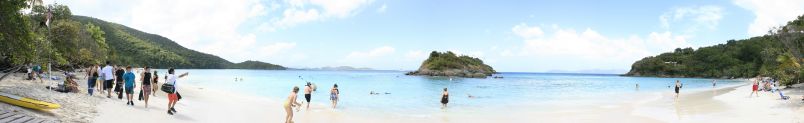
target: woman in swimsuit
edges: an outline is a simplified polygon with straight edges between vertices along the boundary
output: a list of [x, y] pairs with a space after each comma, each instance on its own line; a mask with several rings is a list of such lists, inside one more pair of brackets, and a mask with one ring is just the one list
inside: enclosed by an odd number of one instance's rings
[[140, 81], [142, 82], [141, 86], [142, 98], [144, 99], [145, 103], [145, 108], [149, 108], [148, 107], [149, 96], [151, 95], [153, 89], [151, 85], [152, 84], [151, 80], [153, 79], [150, 70], [151, 70], [150, 68], [146, 66], [145, 69], [145, 70], [141, 75], [141, 79]]
[[447, 107], [448, 100], [449, 96], [449, 94], [446, 87], [445, 89], [444, 87], [442, 94], [441, 102], [442, 104], [442, 109]]
[[[300, 106], [301, 104], [297, 102], [296, 103], [297, 94], [299, 90], [299, 88], [295, 86], [294, 86], [292, 90], [292, 94], [291, 92], [289, 96], [288, 95], [288, 99], [285, 103], [284, 101], [284, 108], [287, 114], [285, 123], [293, 123], [292, 118], [293, 116], [292, 107]], [[296, 111], [298, 112], [299, 110], [297, 109]]]
[[338, 93], [339, 95], [338, 85], [336, 84], [334, 84], [333, 88], [331, 90], [330, 98], [332, 102], [332, 108], [335, 108], [337, 104], [338, 100]]

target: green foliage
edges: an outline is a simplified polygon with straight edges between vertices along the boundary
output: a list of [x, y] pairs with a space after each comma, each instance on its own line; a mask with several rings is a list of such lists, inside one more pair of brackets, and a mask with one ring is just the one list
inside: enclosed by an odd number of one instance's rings
[[246, 61], [239, 63], [233, 64], [228, 68], [235, 69], [261, 69], [280, 70], [285, 70], [286, 68], [282, 66], [272, 64], [258, 61], [252, 61], [248, 60], [250, 61]]
[[13, 64], [18, 65], [33, 61], [34, 53], [35, 40], [34, 33], [33, 35], [29, 23], [31, 22], [19, 11], [27, 6], [24, 0], [0, 0], [0, 66], [9, 66]]
[[722, 44], [700, 48], [696, 50], [691, 48], [677, 49], [673, 52], [665, 53], [655, 56], [646, 57], [634, 63], [631, 69], [626, 75], [635, 76], [681, 77], [729, 78], [747, 78], [759, 76], [766, 76], [775, 78], [779, 80], [784, 84], [788, 85], [797, 83], [804, 78], [800, 64], [802, 55], [801, 47], [804, 47], [804, 35], [800, 32], [804, 26], [804, 16], [799, 16], [798, 19], [790, 22], [777, 32], [768, 35], [739, 40], [729, 40], [726, 44]]
[[[166, 68], [170, 67], [181, 68], [208, 68], [217, 69], [234, 67], [239, 68], [266, 69], [285, 69], [284, 67], [267, 63], [249, 61], [238, 64], [234, 64], [219, 57], [185, 48], [164, 37], [139, 31], [125, 26], [93, 18], [81, 16], [73, 16], [68, 7], [63, 5], [33, 6], [31, 13], [24, 14], [19, 11], [27, 5], [24, 0], [1, 0], [0, 5], [0, 43], [0, 68], [22, 65], [29, 63], [40, 64], [53, 63], [59, 67], [71, 67], [102, 63], [106, 61], [110, 61], [117, 65], [150, 66], [158, 68]], [[52, 16], [50, 26], [46, 27], [42, 25], [46, 20], [47, 10], [51, 9]]]
[[467, 70], [473, 73], [478, 72], [490, 75], [491, 74], [496, 73], [496, 71], [488, 65], [484, 64], [482, 60], [475, 58], [467, 56], [457, 56], [453, 52], [449, 51], [442, 53], [436, 51], [432, 51], [428, 59], [423, 62], [421, 67], [432, 70], [445, 70], [458, 69]]

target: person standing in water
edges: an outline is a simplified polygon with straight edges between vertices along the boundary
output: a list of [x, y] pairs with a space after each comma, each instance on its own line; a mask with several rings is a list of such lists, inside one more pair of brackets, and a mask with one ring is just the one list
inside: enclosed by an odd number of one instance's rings
[[166, 76], [166, 80], [165, 84], [171, 85], [174, 87], [172, 93], [168, 93], [168, 111], [167, 111], [169, 115], [173, 115], [176, 111], [177, 112], [174, 107], [178, 99], [177, 92], [178, 94], [176, 83], [177, 82], [176, 80], [180, 78], [184, 77], [188, 75], [188, 73], [184, 73], [177, 76], [176, 74], [175, 76], [175, 72], [174, 68], [170, 68], [168, 71], [168, 73]]
[[339, 95], [338, 85], [336, 84], [334, 84], [333, 88], [331, 90], [330, 98], [332, 102], [332, 108], [335, 108], [337, 104]]
[[305, 84], [304, 95], [305, 99], [307, 103], [306, 109], [309, 110], [309, 107], [311, 99], [311, 94], [312, 90], [311, 83], [309, 82], [307, 82], [306, 86]]
[[716, 80], [712, 80], [712, 83], [713, 89], [716, 85]]
[[[293, 117], [292, 107], [300, 106], [301, 104], [297, 102], [296, 103], [297, 93], [299, 90], [300, 89], [296, 86], [294, 86], [291, 93], [290, 94], [287, 99], [289, 99], [288, 100], [284, 102], [283, 106], [287, 114], [285, 120], [286, 120], [285, 123], [293, 123], [292, 119]], [[298, 112], [300, 108], [299, 109], [298, 107], [296, 111]]]
[[145, 102], [145, 107], [148, 108], [148, 105], [149, 97], [152, 91], [151, 81], [152, 79], [152, 75], [150, 71], [150, 68], [146, 66], [144, 71], [141, 75], [141, 79], [140, 81], [142, 82], [141, 87], [142, 97]]
[[135, 78], [136, 78], [134, 73], [132, 71], [131, 65], [126, 67], [126, 72], [123, 76], [125, 82], [124, 84], [126, 96], [127, 100], [128, 100], [127, 105], [131, 105], [133, 106], [134, 104], [132, 100], [133, 100], [133, 94], [135, 86], [135, 82], [134, 84]]
[[674, 87], [675, 91], [675, 98], [678, 99], [679, 95], [680, 88], [682, 88], [682, 85], [678, 79], [675, 84], [675, 89]]
[[448, 103], [449, 98], [449, 94], [447, 88], [444, 88], [442, 94], [441, 101], [442, 105], [442, 109], [446, 108]]

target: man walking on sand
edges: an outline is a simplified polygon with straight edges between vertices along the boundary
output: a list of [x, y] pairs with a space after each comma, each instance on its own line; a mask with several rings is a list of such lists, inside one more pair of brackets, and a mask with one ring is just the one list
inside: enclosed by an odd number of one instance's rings
[[106, 92], [107, 90], [107, 98], [111, 98], [111, 94], [112, 84], [114, 80], [113, 69], [114, 69], [111, 65], [109, 61], [107, 61], [106, 64], [106, 66], [102, 68], [101, 73], [103, 76], [104, 80], [103, 84], [103, 88]]

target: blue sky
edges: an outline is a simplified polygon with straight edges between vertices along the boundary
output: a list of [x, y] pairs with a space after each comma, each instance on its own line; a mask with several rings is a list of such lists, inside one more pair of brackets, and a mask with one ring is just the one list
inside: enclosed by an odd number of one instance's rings
[[168, 1], [156, 0], [124, 1], [86, 0], [50, 1], [70, 6], [74, 14], [91, 16], [167, 37], [186, 47], [215, 55], [234, 62], [257, 60], [298, 68], [333, 66], [350, 66], [392, 70], [412, 70], [418, 67], [430, 51], [450, 51], [480, 58], [499, 71], [534, 72], [587, 72], [620, 73], [626, 72], [634, 61], [680, 47], [699, 47], [722, 43], [730, 39], [742, 39], [763, 34], [771, 27], [780, 25], [804, 13], [804, 0], [724, 0], [702, 1], [690, 0], [668, 1], [592, 1], [570, 0], [551, 1], [521, 0], [509, 1], [489, 0], [257, 0], [220, 1], [210, 0], [178, 0]]

